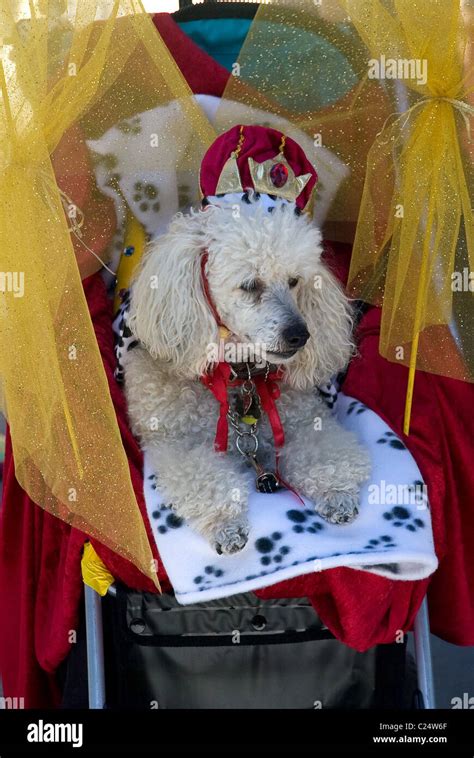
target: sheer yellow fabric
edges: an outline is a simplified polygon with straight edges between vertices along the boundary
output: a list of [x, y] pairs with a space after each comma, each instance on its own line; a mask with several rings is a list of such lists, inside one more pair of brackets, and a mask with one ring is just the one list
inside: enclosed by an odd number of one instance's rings
[[[78, 125], [86, 138], [93, 138], [138, 112], [175, 100], [180, 116], [192, 123], [191, 136], [177, 151], [180, 166], [188, 170], [196, 166], [213, 136], [167, 49], [140, 3], [134, 0], [61, 2], [30, 0], [23, 20], [16, 17], [13, 9], [18, 4], [4, 0], [0, 7], [0, 37], [4, 52], [0, 73], [0, 369], [4, 411], [10, 423], [17, 479], [37, 504], [93, 537], [130, 561], [157, 583], [156, 569], [131, 483], [130, 474], [73, 251], [69, 228], [80, 209], [65, 207], [52, 169], [51, 154], [67, 130]], [[150, 138], [150, 166], [161, 169], [154, 141]], [[70, 158], [69, 177], [73, 182], [77, 167], [73, 152]]]
[[[298, 141], [295, 129], [303, 131], [312, 141], [307, 155], [321, 175], [322, 183], [332, 184], [338, 160], [348, 167], [348, 177], [340, 184], [324, 221], [324, 234], [331, 239], [346, 242], [353, 242], [364, 181], [367, 155], [377, 133], [393, 109], [389, 95], [380, 82], [367, 78], [367, 52], [364, 44], [354, 27], [344, 19], [346, 14], [337, 0], [325, 0], [321, 3], [304, 0], [275, 0], [272, 4], [259, 6], [224, 93], [224, 99], [237, 102], [248, 109], [246, 117], [248, 123], [262, 122], [265, 118], [263, 111], [279, 118], [270, 125], [280, 128]], [[222, 102], [217, 114], [219, 130], [232, 126], [232, 115]], [[316, 189], [314, 204], [317, 209], [322, 189], [320, 182]]]
[[[472, 196], [473, 167], [469, 152], [469, 125], [472, 120], [472, 66], [465, 57], [467, 31], [458, 0], [327, 0], [310, 4], [302, 0], [278, 0], [260, 7], [226, 89], [225, 97], [248, 105], [250, 120], [254, 109], [264, 109], [314, 137], [314, 149], [309, 156], [316, 168], [327, 158], [321, 150], [322, 146], [351, 169], [348, 177], [340, 186], [323, 227], [327, 238], [355, 242], [348, 286], [350, 295], [383, 307], [380, 351], [387, 359], [410, 366], [404, 429], [408, 432], [415, 368], [472, 382], [474, 369], [472, 291], [473, 251]], [[220, 122], [226, 125], [223, 107]]]
[[[349, 277], [350, 291], [358, 297], [383, 306], [380, 352], [390, 360], [402, 362], [410, 367], [404, 431], [408, 433], [415, 368], [469, 381], [474, 379], [474, 354], [472, 336], [472, 290], [469, 286], [469, 272], [474, 270], [474, 250], [472, 202], [473, 168], [463, 145], [469, 134], [474, 109], [468, 104], [470, 72], [465, 70], [467, 31], [458, 0], [395, 0], [390, 14], [379, 0], [342, 0], [372, 57], [423, 63], [426, 77], [405, 77], [406, 88], [418, 98], [409, 100], [404, 112], [385, 126], [369, 152], [366, 178]], [[390, 189], [389, 196], [380, 197], [380, 182]]]

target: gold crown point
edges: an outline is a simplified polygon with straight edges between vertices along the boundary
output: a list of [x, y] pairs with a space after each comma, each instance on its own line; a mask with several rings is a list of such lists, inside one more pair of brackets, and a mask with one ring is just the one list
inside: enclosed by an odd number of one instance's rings
[[216, 195], [237, 192], [244, 192], [242, 185], [236, 157], [234, 152], [226, 162], [220, 175], [218, 183], [215, 192]]

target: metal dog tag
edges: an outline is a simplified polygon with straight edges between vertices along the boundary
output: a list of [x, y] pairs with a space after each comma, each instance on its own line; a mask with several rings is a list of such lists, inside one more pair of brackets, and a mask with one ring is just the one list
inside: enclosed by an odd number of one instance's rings
[[280, 489], [280, 485], [274, 473], [272, 472], [265, 472], [256, 478], [256, 487], [258, 491], [262, 493], [271, 494], [276, 492]]
[[281, 487], [275, 474], [270, 471], [266, 471], [263, 467], [257, 460], [255, 456], [249, 456], [249, 459], [257, 474], [256, 483], [256, 490], [265, 494], [271, 494], [278, 491]]

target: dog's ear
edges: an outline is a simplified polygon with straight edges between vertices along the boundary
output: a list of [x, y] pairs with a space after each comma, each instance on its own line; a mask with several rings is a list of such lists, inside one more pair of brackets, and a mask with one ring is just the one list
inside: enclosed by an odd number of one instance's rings
[[299, 309], [307, 325], [310, 337], [305, 346], [287, 366], [286, 380], [293, 386], [302, 389], [323, 384], [340, 371], [344, 369], [354, 351], [352, 336], [353, 325], [352, 308], [338, 281], [321, 260], [318, 272], [313, 281], [305, 283], [298, 292], [297, 301]]
[[201, 278], [201, 255], [203, 250], [202, 211], [186, 216], [178, 214], [173, 221], [167, 234], [150, 245], [132, 285], [129, 321], [131, 331], [154, 357], [170, 361], [177, 373], [189, 378], [201, 375], [209, 365], [209, 343], [218, 343], [218, 327], [205, 298]]

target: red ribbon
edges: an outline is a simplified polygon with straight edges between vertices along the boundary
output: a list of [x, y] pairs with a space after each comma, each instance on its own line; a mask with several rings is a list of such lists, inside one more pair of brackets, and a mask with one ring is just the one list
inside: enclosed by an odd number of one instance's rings
[[215, 368], [212, 373], [201, 376], [201, 380], [205, 386], [209, 388], [216, 399], [219, 402], [220, 408], [214, 445], [217, 452], [226, 452], [228, 443], [228, 423], [227, 414], [229, 410], [229, 405], [227, 389], [230, 377], [231, 369], [230, 364], [221, 361]]
[[[228, 444], [228, 423], [227, 414], [229, 410], [228, 391], [228, 385], [237, 386], [243, 383], [245, 379], [237, 379], [230, 382], [231, 367], [229, 363], [221, 362], [216, 366], [211, 374], [201, 376], [202, 383], [209, 388], [220, 405], [219, 416], [214, 444], [217, 452], [226, 452]], [[272, 430], [276, 449], [282, 447], [284, 443], [284, 431], [275, 402], [280, 396], [280, 390], [277, 383], [282, 377], [282, 370], [278, 369], [267, 376], [263, 374], [252, 378], [260, 399], [261, 406], [267, 414]]]
[[275, 402], [280, 396], [280, 389], [277, 383], [282, 377], [283, 371], [277, 368], [277, 371], [273, 372], [266, 377], [263, 375], [256, 375], [253, 379], [256, 388], [261, 402], [261, 406], [266, 413], [271, 426], [275, 444], [277, 450], [283, 446], [285, 441], [284, 432], [280, 417]]
[[201, 281], [204, 293], [208, 304], [213, 314], [215, 319], [218, 326], [224, 326], [221, 320], [216, 307], [212, 298], [208, 281], [206, 273], [206, 267], [208, 260], [208, 253], [206, 249], [201, 255]]

